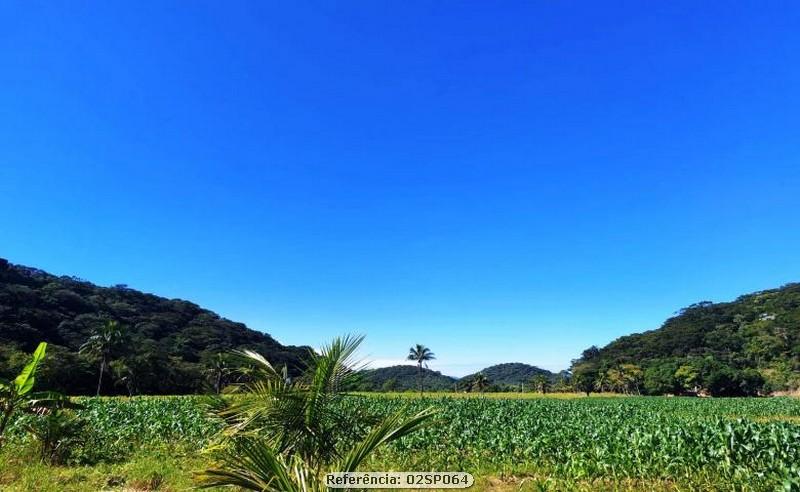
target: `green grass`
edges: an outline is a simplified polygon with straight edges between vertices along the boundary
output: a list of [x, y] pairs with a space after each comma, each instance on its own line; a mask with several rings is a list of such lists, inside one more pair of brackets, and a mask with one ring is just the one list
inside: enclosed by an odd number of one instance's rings
[[193, 487], [192, 472], [208, 465], [208, 458], [191, 450], [166, 447], [151, 447], [138, 450], [132, 453], [123, 461], [101, 462], [90, 465], [50, 466], [39, 462], [32, 448], [17, 445], [0, 453], [0, 490], [7, 492], [82, 492], [104, 490], [150, 491], [180, 491], [189, 490]]
[[[384, 415], [401, 409], [411, 411], [433, 405], [440, 410], [434, 424], [393, 444], [376, 454], [365, 470], [435, 470], [468, 471], [477, 476], [477, 489], [510, 490], [609, 490], [800, 490], [800, 400], [790, 398], [738, 399], [579, 397], [575, 395], [494, 394], [480, 395], [446, 394], [417, 398], [412, 394], [352, 395], [342, 403], [347, 407]], [[76, 451], [69, 466], [51, 467], [36, 462], [34, 446], [15, 424], [12, 440], [0, 454], [0, 490], [84, 491], [89, 490], [188, 490], [192, 485], [192, 472], [206, 467], [211, 459], [201, 451], [208, 447], [221, 424], [205, 416], [197, 397], [86, 398], [80, 400], [86, 407], [78, 413], [90, 424], [84, 448]]]

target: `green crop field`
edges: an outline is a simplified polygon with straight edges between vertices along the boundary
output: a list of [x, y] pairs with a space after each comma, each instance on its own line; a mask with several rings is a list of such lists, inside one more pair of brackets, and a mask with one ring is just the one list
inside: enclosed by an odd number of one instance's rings
[[[788, 398], [753, 399], [623, 398], [456, 398], [441, 396], [421, 398], [353, 395], [342, 400], [346, 409], [384, 415], [403, 409], [411, 412], [431, 405], [439, 410], [433, 424], [379, 451], [363, 469], [404, 471], [411, 470], [468, 471], [477, 476], [477, 488], [540, 490], [604, 489], [611, 490], [800, 490], [800, 400]], [[23, 431], [27, 418], [18, 419], [11, 430], [9, 442], [0, 456], [0, 490], [185, 490], [192, 486], [192, 472], [210, 463], [209, 450], [221, 425], [206, 415], [199, 397], [140, 397], [136, 398], [80, 398], [84, 408], [77, 413], [87, 423], [82, 441], [73, 443], [68, 463], [54, 467], [35, 464], [35, 444]]]

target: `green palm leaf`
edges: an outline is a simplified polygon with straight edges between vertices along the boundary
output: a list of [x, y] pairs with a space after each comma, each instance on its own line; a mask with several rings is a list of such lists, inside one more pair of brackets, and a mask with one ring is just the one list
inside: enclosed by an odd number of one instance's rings
[[375, 449], [416, 431], [426, 424], [429, 419], [435, 414], [435, 409], [428, 408], [410, 417], [400, 413], [391, 416], [387, 418], [370, 432], [362, 442], [348, 453], [338, 467], [337, 471], [346, 472], [353, 472]]
[[[409, 417], [401, 412], [380, 421], [359, 412], [347, 411], [345, 406], [338, 404], [342, 396], [340, 390], [360, 365], [355, 356], [364, 336], [347, 336], [335, 339], [316, 353], [311, 354], [310, 363], [303, 376], [293, 381], [278, 373], [268, 361], [255, 352], [243, 351], [238, 354], [256, 367], [250, 374], [252, 380], [236, 387], [236, 397], [226, 400], [218, 398], [210, 401], [209, 406], [228, 424], [224, 434], [229, 440], [228, 449], [220, 455], [219, 466], [198, 475], [203, 487], [230, 485], [256, 491], [311, 492], [327, 490], [322, 481], [325, 471], [354, 471], [377, 448], [417, 430], [433, 415], [433, 410], [425, 410]], [[370, 431], [364, 430], [375, 423]]]

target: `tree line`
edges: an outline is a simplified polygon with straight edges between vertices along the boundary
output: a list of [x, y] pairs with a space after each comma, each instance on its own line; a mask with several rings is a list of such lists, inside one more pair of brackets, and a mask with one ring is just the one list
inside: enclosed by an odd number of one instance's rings
[[[11, 378], [21, 370], [40, 341], [48, 342], [48, 356], [38, 371], [39, 388], [75, 395], [92, 395], [101, 385], [103, 394], [179, 394], [202, 393], [214, 384], [209, 374], [219, 362], [218, 354], [247, 347], [267, 356], [276, 364], [287, 367], [289, 374], [296, 375], [301, 371], [310, 348], [283, 346], [268, 335], [221, 317], [190, 302], [151, 295], [121, 285], [101, 287], [75, 277], [55, 276], [34, 268], [14, 265], [0, 258], [0, 378]], [[115, 326], [119, 333], [100, 333], [109, 326]], [[99, 344], [103, 337], [111, 337], [110, 343]], [[103, 360], [103, 371], [98, 371]]]
[[800, 389], [800, 284], [794, 283], [780, 288], [748, 294], [728, 303], [699, 302], [681, 310], [656, 330], [622, 337], [602, 348], [591, 347], [572, 363], [571, 374], [575, 387], [584, 392], [607, 391], [654, 395], [669, 394], [684, 395], [739, 396], [764, 395], [779, 391], [790, 391]]

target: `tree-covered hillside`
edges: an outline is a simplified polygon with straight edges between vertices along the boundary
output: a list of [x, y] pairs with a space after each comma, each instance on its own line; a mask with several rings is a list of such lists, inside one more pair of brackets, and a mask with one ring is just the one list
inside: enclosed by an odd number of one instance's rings
[[[509, 390], [518, 391], [522, 382], [526, 390], [532, 390], [537, 377], [544, 377], [549, 385], [559, 379], [559, 375], [537, 367], [521, 363], [505, 363], [488, 367], [477, 373], [460, 378], [451, 377], [429, 369], [423, 368], [425, 390], [433, 391], [477, 391], [474, 384], [478, 375], [482, 374], [487, 385], [486, 389], [490, 391], [498, 391]], [[361, 372], [357, 385], [353, 388], [362, 391], [398, 391], [417, 390], [419, 383], [419, 375], [417, 366], [407, 365], [400, 365], [389, 367], [366, 370]]]
[[492, 385], [502, 386], [519, 387], [520, 384], [529, 385], [534, 378], [538, 376], [543, 376], [551, 381], [555, 379], [556, 375], [549, 371], [532, 365], [521, 363], [503, 363], [488, 367], [477, 373], [461, 378], [465, 381], [469, 381], [475, 378], [479, 374], [483, 374]]
[[121, 329], [121, 339], [112, 346], [109, 367], [103, 379], [103, 393], [174, 394], [199, 392], [220, 375], [228, 376], [227, 368], [221, 367], [217, 354], [237, 348], [252, 348], [278, 364], [287, 364], [293, 373], [308, 352], [307, 348], [283, 346], [268, 335], [249, 329], [245, 325], [225, 319], [190, 302], [142, 293], [122, 285], [107, 288], [73, 277], [57, 277], [37, 269], [11, 264], [0, 258], [0, 377], [11, 377], [24, 365], [29, 353], [41, 341], [49, 342], [48, 357], [37, 379], [37, 388], [57, 390], [70, 394], [92, 394], [97, 386], [99, 357], [87, 351], [79, 352], [80, 347], [102, 326], [113, 319]]
[[575, 384], [586, 390], [606, 389], [631, 392], [686, 394], [739, 395], [763, 394], [800, 388], [800, 284], [794, 283], [779, 288], [741, 296], [733, 302], [723, 303], [700, 302], [682, 310], [657, 330], [621, 337], [602, 349], [592, 347], [573, 363], [572, 371]]
[[[419, 374], [417, 366], [407, 365], [399, 365], [388, 367], [364, 370], [359, 375], [358, 382], [353, 389], [361, 391], [395, 391], [418, 390]], [[457, 379], [426, 368], [422, 368], [423, 380], [425, 391], [453, 391]]]

